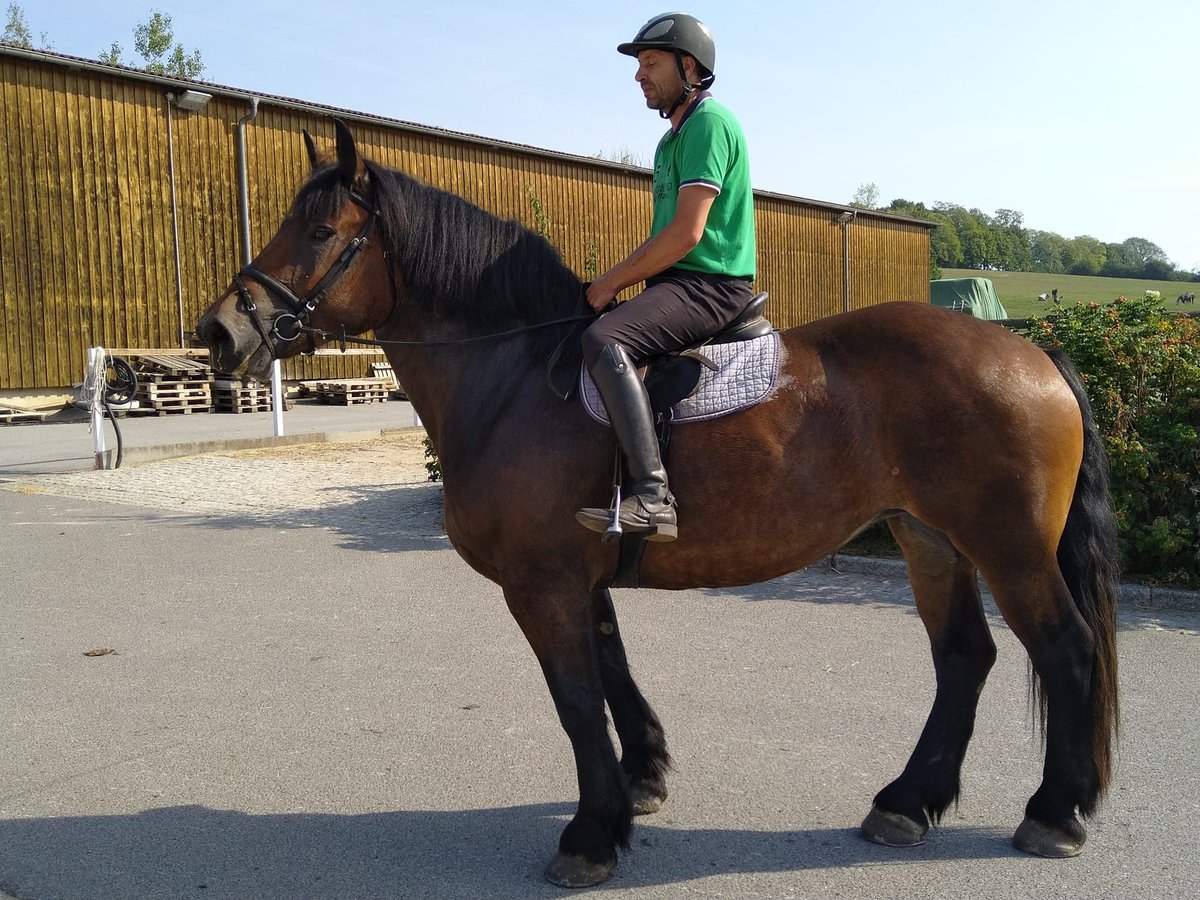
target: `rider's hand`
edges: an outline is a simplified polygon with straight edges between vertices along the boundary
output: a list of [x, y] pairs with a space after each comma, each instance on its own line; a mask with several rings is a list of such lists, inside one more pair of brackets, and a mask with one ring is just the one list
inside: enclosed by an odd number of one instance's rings
[[598, 313], [604, 311], [615, 299], [619, 289], [610, 287], [603, 276], [590, 284], [587, 290], [586, 298], [589, 305]]

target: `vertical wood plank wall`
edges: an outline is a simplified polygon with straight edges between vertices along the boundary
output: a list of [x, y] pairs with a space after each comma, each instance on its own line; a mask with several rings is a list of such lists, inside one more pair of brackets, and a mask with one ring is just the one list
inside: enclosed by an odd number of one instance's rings
[[[178, 347], [180, 330], [190, 331], [212, 298], [223, 291], [240, 264], [234, 125], [249, 109], [247, 101], [219, 94], [199, 113], [167, 108], [170, 85], [0, 52], [0, 389], [60, 388], [82, 380], [87, 347]], [[648, 171], [411, 127], [347, 113], [362, 151], [379, 162], [456, 193], [500, 216], [534, 225], [531, 191], [549, 216], [549, 238], [583, 278], [592, 245], [602, 272], [645, 238], [650, 212]], [[779, 328], [840, 312], [843, 306], [843, 240], [836, 207], [760, 192], [755, 201], [760, 254], [757, 289], [771, 291], [768, 314]], [[257, 251], [270, 238], [309, 169], [301, 128], [331, 150], [333, 129], [324, 112], [261, 100], [257, 117], [246, 127], [252, 246]], [[928, 229], [922, 224], [861, 212], [850, 227], [851, 308], [902, 299], [928, 300]], [[286, 378], [362, 376], [367, 368], [363, 357], [325, 356], [288, 362]], [[167, 118], [172, 124], [183, 319], [178, 310]]]

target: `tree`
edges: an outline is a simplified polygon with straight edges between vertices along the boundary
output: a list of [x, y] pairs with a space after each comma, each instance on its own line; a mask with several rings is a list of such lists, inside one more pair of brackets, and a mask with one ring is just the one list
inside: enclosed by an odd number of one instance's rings
[[[22, 7], [15, 3], [10, 3], [7, 8], [7, 22], [3, 33], [0, 37], [0, 44], [18, 47], [24, 49], [34, 49], [33, 39]], [[40, 32], [40, 49], [47, 50], [52, 48], [52, 44], [48, 42], [46, 32]]]
[[619, 163], [623, 165], [644, 168], [649, 168], [643, 155], [633, 151], [627, 145], [623, 145], [619, 150], [602, 151], [594, 155], [594, 158]]
[[1066, 272], [1067, 246], [1067, 240], [1056, 233], [1041, 231], [1029, 231], [1030, 254], [1032, 270], [1053, 274], [1060, 274]]
[[876, 183], [861, 183], [849, 204], [853, 207], [861, 209], [873, 210], [877, 208], [879, 197], [879, 190]]
[[[134, 32], [135, 48], [145, 62], [145, 70], [154, 73], [192, 79], [203, 75], [204, 67], [199, 49], [188, 53], [181, 44], [175, 43], [171, 17], [160, 10], [153, 10], [148, 20], [137, 25]], [[114, 44], [113, 49], [120, 49]]]
[[122, 49], [119, 43], [114, 41], [106, 51], [101, 51], [98, 55], [98, 61], [111, 65], [121, 65], [121, 55]]
[[1098, 275], [1107, 262], [1107, 250], [1105, 245], [1095, 238], [1085, 235], [1074, 238], [1066, 242], [1066, 249], [1064, 255], [1064, 267], [1069, 274], [1086, 275]]
[[1173, 268], [1164, 250], [1149, 240], [1137, 237], [1129, 237], [1121, 245], [1130, 261], [1143, 266], [1147, 263], [1153, 262], [1167, 263], [1172, 270]]
[[[190, 79], [198, 78], [204, 74], [204, 67], [199, 49], [188, 53], [181, 44], [175, 42], [171, 17], [159, 10], [152, 10], [150, 18], [136, 26], [134, 30], [134, 47], [143, 60], [145, 70], [157, 74]], [[113, 42], [107, 50], [102, 50], [98, 55], [99, 61], [112, 65], [124, 65], [121, 57], [123, 49], [118, 42]]]

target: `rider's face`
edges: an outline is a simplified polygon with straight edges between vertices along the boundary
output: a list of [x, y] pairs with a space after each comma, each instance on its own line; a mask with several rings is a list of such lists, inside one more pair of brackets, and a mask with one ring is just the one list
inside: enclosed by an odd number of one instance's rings
[[683, 86], [675, 60], [674, 54], [664, 50], [641, 50], [637, 56], [639, 65], [634, 78], [641, 86], [648, 109], [668, 110], [681, 93]]

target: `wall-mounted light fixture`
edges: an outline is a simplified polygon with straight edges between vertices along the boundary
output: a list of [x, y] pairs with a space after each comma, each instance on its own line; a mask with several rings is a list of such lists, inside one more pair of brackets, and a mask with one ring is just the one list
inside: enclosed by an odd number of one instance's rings
[[185, 90], [182, 94], [174, 95], [169, 95], [178, 109], [189, 111], [198, 111], [204, 109], [208, 102], [212, 99], [212, 95], [204, 92], [189, 90]]

